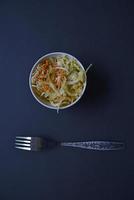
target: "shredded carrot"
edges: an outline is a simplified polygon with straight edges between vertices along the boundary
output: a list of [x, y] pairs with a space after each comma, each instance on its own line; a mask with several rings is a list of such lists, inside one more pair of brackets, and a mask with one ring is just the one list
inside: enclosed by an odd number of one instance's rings
[[43, 92], [50, 91], [50, 87], [47, 85], [45, 85], [43, 89], [45, 91]]
[[61, 69], [56, 69], [55, 72], [55, 83], [57, 88], [60, 89], [60, 88], [62, 84], [63, 79], [65, 75], [64, 71]]

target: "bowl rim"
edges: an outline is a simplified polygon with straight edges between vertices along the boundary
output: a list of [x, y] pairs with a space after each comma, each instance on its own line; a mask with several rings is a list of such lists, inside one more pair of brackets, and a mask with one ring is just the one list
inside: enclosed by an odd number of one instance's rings
[[[68, 53], [62, 52], [57, 51], [57, 52], [48, 53], [40, 57], [34, 64], [31, 69], [29, 76], [29, 84], [30, 90], [33, 96], [38, 102], [39, 103], [45, 107], [55, 110], [60, 109], [58, 110], [62, 110], [70, 107], [77, 103], [81, 98], [83, 95], [85, 91], [87, 84], [87, 79], [86, 72], [81, 62], [74, 56]], [[33, 71], [36, 67], [39, 62], [45, 58], [48, 57], [55, 55], [57, 54], [62, 55], [68, 55], [66, 56], [71, 57], [75, 59], [83, 70], [85, 71], [85, 81], [83, 89], [80, 96], [72, 103], [66, 106], [57, 108], [58, 107], [51, 106], [53, 105], [48, 105], [42, 102], [38, 99], [33, 91], [31, 82], [32, 74]]]

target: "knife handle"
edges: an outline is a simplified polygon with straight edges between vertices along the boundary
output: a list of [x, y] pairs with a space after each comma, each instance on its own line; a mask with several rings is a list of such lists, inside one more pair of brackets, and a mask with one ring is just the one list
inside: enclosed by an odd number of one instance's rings
[[120, 150], [125, 148], [125, 144], [123, 142], [107, 141], [88, 141], [84, 142], [63, 142], [62, 141], [61, 146], [72, 147], [87, 149], [92, 150], [106, 151], [107, 150]]

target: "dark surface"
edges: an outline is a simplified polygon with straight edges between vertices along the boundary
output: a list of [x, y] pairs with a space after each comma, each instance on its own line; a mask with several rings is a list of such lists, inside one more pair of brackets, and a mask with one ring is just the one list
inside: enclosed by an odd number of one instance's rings
[[[130, 0], [122, 1], [102, 1], [98, 0], [76, 1], [51, 1], [47, 0], [27, 1], [4, 1], [0, 0], [0, 72], [1, 76], [0, 80], [1, 86], [0, 111], [1, 117], [0, 134], [0, 200], [18, 199], [21, 200], [45, 200], [43, 199], [52, 200], [99, 200], [134, 200], [134, 195], [133, 183], [134, 177], [134, 161], [133, 157], [134, 153], [134, 85], [134, 2]], [[49, 52], [60, 51], [70, 53], [78, 58], [86, 68], [90, 62], [97, 65], [88, 72], [88, 86], [85, 94], [78, 104], [69, 109], [62, 111], [59, 115], [54, 111], [45, 108], [35, 101], [30, 92], [28, 84], [28, 77], [32, 66], [39, 57]], [[93, 139], [100, 140], [110, 139], [117, 140], [123, 140], [127, 143], [127, 147], [125, 151], [112, 152], [95, 152], [78, 149], [74, 150], [70, 148], [57, 148], [41, 153], [33, 153], [16, 150], [14, 148], [14, 136], [21, 135], [46, 136], [61, 141], [77, 141]]]

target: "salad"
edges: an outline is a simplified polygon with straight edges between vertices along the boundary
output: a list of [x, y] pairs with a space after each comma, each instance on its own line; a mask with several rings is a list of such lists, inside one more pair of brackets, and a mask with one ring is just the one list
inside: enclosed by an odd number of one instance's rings
[[46, 104], [53, 106], [57, 108], [64, 107], [68, 105], [73, 103], [82, 93], [86, 77], [86, 73], [85, 72], [74, 58], [71, 58], [67, 56], [60, 56], [56, 57], [49, 57], [39, 62], [39, 63], [33, 71], [31, 79], [32, 89], [34, 93], [40, 100]]

